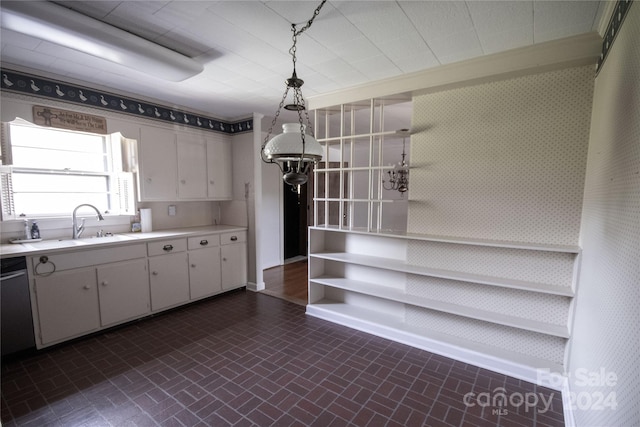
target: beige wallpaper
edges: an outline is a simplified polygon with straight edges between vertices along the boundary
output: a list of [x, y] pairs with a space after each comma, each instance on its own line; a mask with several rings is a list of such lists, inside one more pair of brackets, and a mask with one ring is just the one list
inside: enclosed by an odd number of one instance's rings
[[[583, 254], [576, 308], [574, 335], [569, 357], [570, 373], [574, 374], [570, 382], [572, 392], [581, 398], [574, 411], [577, 426], [640, 426], [640, 123], [640, 5], [636, 1], [630, 8], [596, 81], [583, 214], [582, 235]], [[603, 374], [615, 379], [604, 384], [581, 381], [585, 373], [603, 379]]]
[[408, 232], [486, 239], [573, 245], [578, 244], [593, 88], [593, 66], [584, 66], [435, 93], [415, 97], [412, 127], [415, 133], [411, 141], [411, 181], [409, 196]]

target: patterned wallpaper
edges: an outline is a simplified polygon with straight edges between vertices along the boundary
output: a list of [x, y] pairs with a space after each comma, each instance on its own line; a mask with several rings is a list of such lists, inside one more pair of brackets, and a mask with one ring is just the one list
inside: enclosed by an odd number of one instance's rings
[[232, 123], [226, 122], [213, 118], [174, 109], [107, 92], [100, 91], [84, 87], [4, 69], [1, 69], [2, 77], [0, 84], [2, 90], [57, 100], [73, 104], [79, 104], [101, 109], [147, 118], [220, 133], [231, 134], [252, 131], [253, 125], [253, 119], [248, 119]]
[[[624, 24], [595, 83], [594, 104], [585, 190], [582, 231], [583, 254], [575, 317], [574, 337], [569, 359], [570, 371], [575, 374], [579, 369], [592, 374], [602, 372], [615, 374], [617, 380], [607, 385], [594, 385], [574, 380], [569, 383], [576, 396], [583, 396], [582, 404], [575, 412], [576, 424], [580, 426], [640, 426], [640, 185], [640, 4], [632, 4]], [[616, 407], [583, 403], [598, 396], [615, 397]]]
[[411, 183], [409, 194], [408, 232], [472, 238], [566, 245], [578, 245], [593, 89], [593, 66], [583, 66], [450, 90], [415, 97], [412, 123], [411, 160]]

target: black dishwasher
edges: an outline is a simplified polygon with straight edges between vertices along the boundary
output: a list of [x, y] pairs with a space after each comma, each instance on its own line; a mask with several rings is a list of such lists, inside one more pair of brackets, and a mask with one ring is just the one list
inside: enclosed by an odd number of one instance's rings
[[32, 317], [29, 286], [26, 265], [26, 259], [22, 257], [1, 259], [0, 282], [0, 326], [1, 342], [0, 347], [2, 356], [20, 352], [35, 347], [34, 331]]

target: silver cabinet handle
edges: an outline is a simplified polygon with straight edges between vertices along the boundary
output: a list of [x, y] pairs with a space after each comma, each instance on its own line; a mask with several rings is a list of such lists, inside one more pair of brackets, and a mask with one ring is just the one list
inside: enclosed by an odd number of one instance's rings
[[157, 276], [158, 274], [158, 272], [157, 271], [153, 271], [152, 274], [152, 275]]
[[208, 243], [208, 240], [204, 239], [200, 241], [200, 245], [204, 246], [208, 245], [209, 241]]
[[169, 244], [163, 246], [163, 250], [168, 252], [173, 250], [173, 246]]
[[108, 285], [108, 281], [103, 281], [102, 284], [103, 286], [107, 286]]
[[229, 239], [232, 241], [236, 241], [238, 240], [237, 236], [233, 236]]
[[83, 289], [88, 290], [90, 289], [90, 286], [89, 285], [85, 285], [84, 284]]
[[194, 268], [196, 267], [196, 264], [191, 264], [191, 267]]

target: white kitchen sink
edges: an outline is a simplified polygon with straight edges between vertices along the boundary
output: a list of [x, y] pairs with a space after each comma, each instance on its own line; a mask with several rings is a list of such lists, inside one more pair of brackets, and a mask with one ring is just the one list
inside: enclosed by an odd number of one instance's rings
[[136, 240], [136, 237], [132, 237], [127, 235], [110, 235], [112, 236], [96, 237], [90, 237], [78, 239], [75, 240], [89, 244], [95, 244], [115, 242], [124, 241]]
[[89, 237], [77, 239], [57, 239], [45, 240], [38, 242], [23, 243], [23, 245], [27, 246], [34, 250], [51, 249], [59, 249], [90, 245], [94, 246], [102, 244], [117, 242], [135, 240], [135, 237], [124, 235], [111, 235], [113, 236], [97, 237]]
[[86, 242], [81, 240], [65, 239], [56, 239], [52, 240], [44, 240], [39, 242], [27, 243], [22, 244], [36, 250], [47, 249], [54, 249], [63, 248], [86, 245]]

